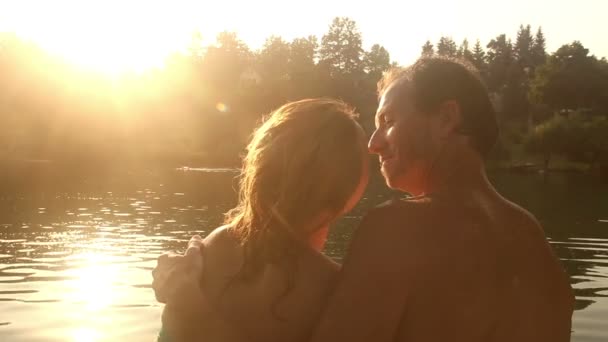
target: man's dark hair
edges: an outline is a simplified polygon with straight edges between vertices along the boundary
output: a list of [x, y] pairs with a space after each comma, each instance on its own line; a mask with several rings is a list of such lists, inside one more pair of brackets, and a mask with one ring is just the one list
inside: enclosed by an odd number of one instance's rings
[[481, 80], [476, 69], [466, 62], [454, 59], [438, 57], [423, 57], [407, 68], [396, 68], [389, 71], [385, 74], [378, 84], [378, 95], [380, 96], [393, 84], [407, 84], [416, 109], [424, 113], [434, 113], [445, 101], [454, 100], [459, 104], [462, 117], [461, 133], [470, 137], [472, 146], [485, 158], [495, 145], [498, 135], [498, 127], [495, 110], [490, 100], [488, 91]]

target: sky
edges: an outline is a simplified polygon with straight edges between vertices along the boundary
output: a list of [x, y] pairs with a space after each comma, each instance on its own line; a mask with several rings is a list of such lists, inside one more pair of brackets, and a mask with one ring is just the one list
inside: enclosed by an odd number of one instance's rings
[[479, 38], [484, 47], [493, 38], [503, 33], [514, 40], [520, 24], [530, 24], [534, 32], [541, 25], [546, 37], [548, 51], [553, 52], [563, 44], [579, 40], [598, 57], [608, 56], [608, 26], [606, 19], [608, 0], [457, 0], [396, 1], [378, 0], [373, 1], [317, 0], [298, 1], [278, 0], [224, 0], [218, 1], [162, 0], [0, 0], [0, 30], [14, 32], [76, 62], [118, 66], [122, 63], [134, 66], [158, 63], [171, 51], [185, 47], [192, 31], [200, 31], [205, 41], [212, 42], [218, 32], [225, 30], [234, 31], [252, 48], [260, 48], [268, 35], [279, 35], [287, 40], [313, 34], [320, 38], [326, 31], [332, 19], [337, 16], [348, 16], [357, 22], [363, 37], [364, 49], [378, 42], [388, 49], [393, 60], [401, 64], [412, 63], [420, 54], [421, 47], [427, 39], [434, 43], [442, 36], [451, 36], [458, 44], [466, 37], [471, 45]]

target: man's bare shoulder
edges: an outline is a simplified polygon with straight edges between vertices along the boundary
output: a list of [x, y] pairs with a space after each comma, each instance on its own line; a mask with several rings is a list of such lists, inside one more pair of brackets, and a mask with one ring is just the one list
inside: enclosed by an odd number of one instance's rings
[[431, 198], [425, 197], [415, 197], [413, 198], [404, 198], [392, 199], [382, 203], [373, 208], [368, 212], [368, 216], [372, 215], [381, 217], [386, 215], [395, 216], [413, 214], [420, 212], [428, 211], [434, 204]]
[[541, 224], [533, 214], [519, 205], [502, 197], [500, 198], [501, 208], [499, 215], [496, 219], [502, 223], [508, 230], [508, 236], [516, 243], [521, 243], [546, 244], [546, 236]]
[[369, 211], [364, 217], [354, 236], [351, 252], [364, 252], [379, 257], [399, 259], [419, 257], [429, 242], [428, 229], [433, 226], [432, 218], [435, 205], [431, 200], [425, 199], [415, 200], [391, 200], [377, 206]]
[[361, 225], [360, 229], [365, 230], [373, 230], [377, 233], [381, 233], [391, 235], [395, 234], [400, 235], [411, 235], [412, 238], [418, 233], [434, 226], [434, 220], [441, 211], [441, 206], [436, 203], [433, 199], [426, 197], [420, 197], [416, 198], [394, 199], [383, 203], [370, 210], [365, 216]]

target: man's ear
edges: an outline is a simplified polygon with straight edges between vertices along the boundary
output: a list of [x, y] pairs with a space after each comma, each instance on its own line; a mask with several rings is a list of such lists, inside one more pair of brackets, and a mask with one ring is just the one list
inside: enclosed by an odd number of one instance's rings
[[453, 134], [458, 133], [462, 123], [462, 119], [461, 108], [458, 102], [454, 100], [448, 100], [441, 105], [439, 109], [439, 129], [441, 137], [444, 139]]

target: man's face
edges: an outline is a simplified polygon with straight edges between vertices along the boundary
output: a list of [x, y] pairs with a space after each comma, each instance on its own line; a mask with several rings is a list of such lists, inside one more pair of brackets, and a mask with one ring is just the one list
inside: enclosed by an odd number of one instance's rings
[[378, 154], [381, 165], [381, 171], [389, 187], [407, 192], [413, 195], [424, 194], [426, 178], [436, 154], [438, 144], [434, 132], [435, 123], [434, 116], [419, 112], [410, 98], [408, 84], [393, 84], [384, 93], [381, 98], [375, 119], [376, 129], [371, 138], [368, 146], [370, 153]]

